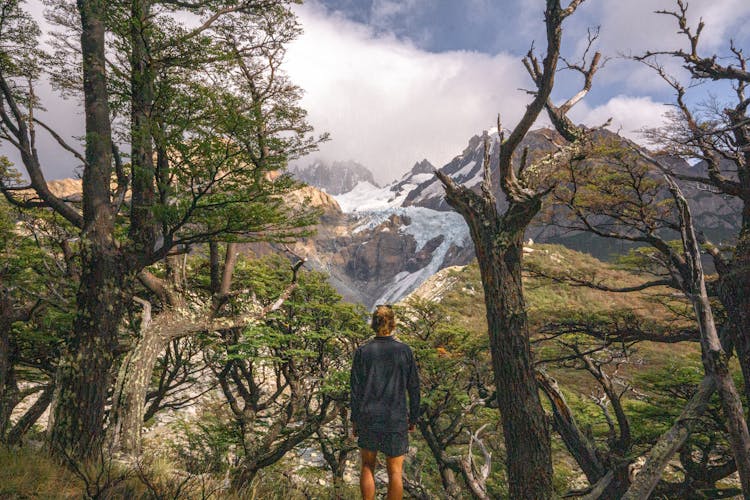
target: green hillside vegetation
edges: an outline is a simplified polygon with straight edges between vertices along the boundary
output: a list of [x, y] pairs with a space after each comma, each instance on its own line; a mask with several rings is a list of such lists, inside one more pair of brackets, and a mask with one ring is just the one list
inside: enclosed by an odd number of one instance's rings
[[[524, 285], [533, 339], [532, 344], [537, 366], [556, 380], [580, 427], [594, 439], [600, 449], [606, 449], [608, 443], [619, 431], [611, 403], [603, 394], [599, 383], [583, 366], [580, 358], [572, 355], [571, 346], [577, 347], [602, 368], [622, 394], [621, 405], [628, 417], [632, 442], [627, 459], [631, 460], [646, 452], [658, 437], [669, 428], [703, 377], [698, 341], [663, 342], [628, 340], [608, 342], [585, 333], [587, 329], [616, 335], [624, 332], [647, 333], [663, 338], [682, 335], [694, 328], [690, 306], [682, 296], [665, 287], [625, 293], [609, 292], [565, 281], [565, 276], [584, 277], [600, 286], [619, 287], [635, 286], [649, 279], [648, 275], [632, 270], [632, 257], [613, 263], [604, 263], [588, 255], [556, 245], [535, 244], [526, 250]], [[486, 347], [477, 351], [487, 356], [486, 324], [482, 286], [477, 265], [473, 263], [468, 266], [444, 270], [440, 282], [444, 284], [438, 298], [447, 328], [471, 332], [466, 344], [477, 343]], [[729, 458], [718, 404], [715, 397], [712, 406], [691, 442], [711, 464], [724, 464]], [[587, 485], [584, 476], [558, 435], [553, 432], [556, 480], [560, 493]], [[685, 498], [686, 492], [695, 490], [697, 495], [715, 493], [713, 487], [729, 486], [726, 480], [715, 485], [699, 485], [681, 471], [684, 465], [675, 460], [664, 476], [671, 485], [660, 489], [665, 498]], [[485, 419], [496, 427], [496, 419], [486, 413], [473, 423], [475, 430]], [[407, 307], [425, 308], [422, 301], [413, 297], [406, 300]], [[499, 453], [493, 456], [502, 456], [501, 438], [499, 434], [494, 436]], [[502, 476], [502, 467], [493, 462], [493, 475]], [[741, 386], [739, 368], [733, 363], [736, 383]], [[543, 402], [546, 411], [552, 410], [546, 397]]]

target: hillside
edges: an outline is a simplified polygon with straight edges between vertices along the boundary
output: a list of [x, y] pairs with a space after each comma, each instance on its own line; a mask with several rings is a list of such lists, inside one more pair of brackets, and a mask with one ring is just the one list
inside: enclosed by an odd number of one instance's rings
[[[528, 312], [532, 331], [537, 333], [551, 322], [558, 322], [566, 319], [597, 316], [614, 319], [621, 312], [627, 310], [644, 323], [658, 325], [669, 331], [690, 325], [678, 312], [685, 311], [686, 303], [673, 290], [661, 287], [633, 293], [609, 293], [582, 286], [576, 286], [530, 275], [528, 268], [538, 273], [559, 276], [569, 272], [594, 278], [600, 282], [622, 286], [636, 285], [648, 279], [621, 268], [615, 264], [603, 262], [587, 254], [569, 249], [561, 245], [532, 244], [524, 248], [526, 273], [524, 282]], [[437, 273], [401, 301], [406, 302], [412, 296], [440, 302], [447, 307], [453, 321], [474, 332], [486, 332], [484, 297], [478, 266], [473, 261], [471, 264], [446, 268]], [[657, 367], [664, 363], [665, 344], [652, 342], [640, 342], [638, 350], [646, 363]], [[694, 342], [668, 344], [672, 362], [679, 358], [698, 360], [699, 346]]]
[[[524, 283], [536, 366], [555, 380], [578, 421], [601, 450], [606, 450], [615, 430], [611, 401], [603, 397], [601, 386], [569, 348], [575, 345], [609, 376], [616, 389], [622, 392], [621, 402], [628, 419], [632, 436], [633, 470], [637, 471], [643, 459], [639, 458], [671, 424], [703, 375], [699, 345], [696, 341], [662, 342], [627, 340], [606, 342], [606, 332], [616, 335], [624, 333], [650, 332], [664, 337], [695, 329], [690, 308], [682, 296], [667, 288], [657, 288], [631, 293], [610, 293], [539, 277], [538, 273], [559, 277], [567, 273], [588, 277], [602, 284], [630, 286], [645, 282], [648, 278], [559, 245], [532, 244], [525, 247], [525, 272]], [[437, 273], [399, 303], [408, 310], [411, 301], [417, 299], [435, 301], [443, 305], [446, 324], [467, 329], [475, 341], [487, 346], [487, 328], [482, 285], [477, 264], [446, 268]], [[570, 484], [586, 487], [585, 477], [557, 432], [552, 431], [555, 469], [566, 475]], [[684, 480], [684, 463], [676, 457], [666, 469], [665, 478], [677, 484]], [[664, 490], [661, 498], [685, 498], [685, 491]], [[723, 487], [737, 488], [737, 477], [735, 473], [720, 482]], [[691, 498], [713, 498], [714, 490], [709, 490]], [[713, 460], [720, 460], [720, 447], [711, 451]], [[565, 323], [578, 325], [568, 330], [554, 327]], [[731, 366], [738, 379], [740, 370], [734, 359]], [[548, 412], [553, 410], [544, 396], [541, 401]], [[587, 334], [586, 330], [605, 334], [596, 338]], [[703, 431], [711, 435], [712, 424], [705, 424]], [[715, 438], [695, 435], [697, 441]]]

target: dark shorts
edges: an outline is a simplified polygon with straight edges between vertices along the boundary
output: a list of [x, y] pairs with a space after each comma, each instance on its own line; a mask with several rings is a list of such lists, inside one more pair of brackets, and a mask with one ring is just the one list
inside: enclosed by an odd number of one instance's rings
[[408, 431], [376, 431], [363, 429], [358, 432], [358, 447], [372, 451], [378, 451], [383, 453], [388, 457], [396, 457], [407, 454], [408, 448]]

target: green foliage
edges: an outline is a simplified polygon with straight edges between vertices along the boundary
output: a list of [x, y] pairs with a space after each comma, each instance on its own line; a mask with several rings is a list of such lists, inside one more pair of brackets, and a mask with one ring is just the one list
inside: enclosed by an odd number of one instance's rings
[[[444, 304], [416, 297], [412, 297], [396, 309], [399, 339], [411, 345], [417, 359], [421, 384], [422, 413], [418, 427], [424, 440], [420, 440], [418, 447], [424, 450], [420, 471], [425, 485], [435, 489], [441, 488], [439, 469], [445, 466], [444, 456], [463, 456], [468, 453], [467, 432], [474, 432], [487, 423], [482, 438], [489, 448], [496, 452], [498, 447], [492, 447], [496, 437], [495, 431], [498, 418], [497, 410], [485, 408], [492, 402], [493, 381], [488, 349], [488, 340], [485, 333], [471, 331], [457, 324]], [[493, 463], [493, 474], [487, 484], [493, 484], [500, 467], [496, 459]], [[428, 447], [428, 442], [435, 443], [439, 450]], [[482, 458], [477, 453], [476, 458], [481, 464]]]
[[[270, 308], [285, 292], [288, 296], [282, 305], [248, 327], [209, 335], [206, 341], [209, 365], [217, 376], [228, 405], [204, 418], [190, 438], [204, 444], [196, 447], [199, 456], [191, 458], [192, 462], [217, 469], [227, 463], [221, 459], [232, 447], [235, 458], [231, 459], [237, 477], [249, 470], [252, 476], [282, 459], [287, 452], [297, 446], [314, 446], [315, 433], [332, 417], [338, 415], [348, 398], [348, 378], [353, 351], [370, 333], [364, 320], [365, 314], [361, 307], [343, 302], [322, 273], [302, 270], [297, 272], [293, 291], [288, 291], [294, 275], [289, 261], [278, 255], [262, 259], [239, 259], [235, 271], [235, 287], [250, 290], [257, 308]], [[248, 302], [246, 297], [233, 296], [225, 309], [227, 315], [236, 315], [246, 310]], [[240, 487], [248, 488], [244, 479]], [[330, 436], [329, 444], [337, 440]]]
[[233, 427], [227, 424], [231, 419], [225, 410], [215, 409], [215, 411], [205, 411], [199, 420], [193, 423], [182, 421], [175, 424], [176, 429], [179, 433], [180, 439], [171, 443], [171, 447], [177, 460], [186, 471], [193, 474], [211, 473], [216, 474], [223, 473], [233, 465], [234, 454], [236, 450], [241, 448], [241, 438]]
[[[283, 364], [294, 363], [297, 368], [317, 374], [326, 392], [342, 400], [348, 392], [348, 368], [351, 351], [370, 333], [364, 321], [365, 312], [362, 307], [342, 302], [341, 297], [328, 282], [325, 274], [312, 271], [302, 271], [298, 275], [296, 288], [280, 309], [269, 314], [263, 322], [249, 326], [236, 342], [226, 347], [227, 359], [251, 359], [272, 364]], [[275, 302], [292, 280], [292, 272], [289, 262], [282, 257], [274, 256], [261, 260], [243, 259], [236, 266], [235, 280], [238, 287], [250, 289], [262, 307], [267, 307]]]
[[[23, 8], [24, 0], [3, 0], [0, 5], [2, 20], [0, 24], [0, 39], [2, 43], [0, 47], [0, 71], [6, 78], [20, 77], [27, 80], [37, 78], [40, 73], [40, 64], [43, 55], [38, 43], [38, 38], [41, 32], [37, 23], [29, 13]], [[27, 89], [13, 85], [13, 89], [26, 103], [30, 102], [30, 96]]]

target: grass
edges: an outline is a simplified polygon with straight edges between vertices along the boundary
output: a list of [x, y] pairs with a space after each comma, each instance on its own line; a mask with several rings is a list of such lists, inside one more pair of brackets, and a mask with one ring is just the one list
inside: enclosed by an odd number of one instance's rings
[[43, 452], [27, 448], [10, 448], [1, 447], [0, 452], [0, 498], [7, 499], [35, 498], [42, 499], [68, 499], [81, 498], [83, 492], [81, 481], [69, 471], [46, 456]]

